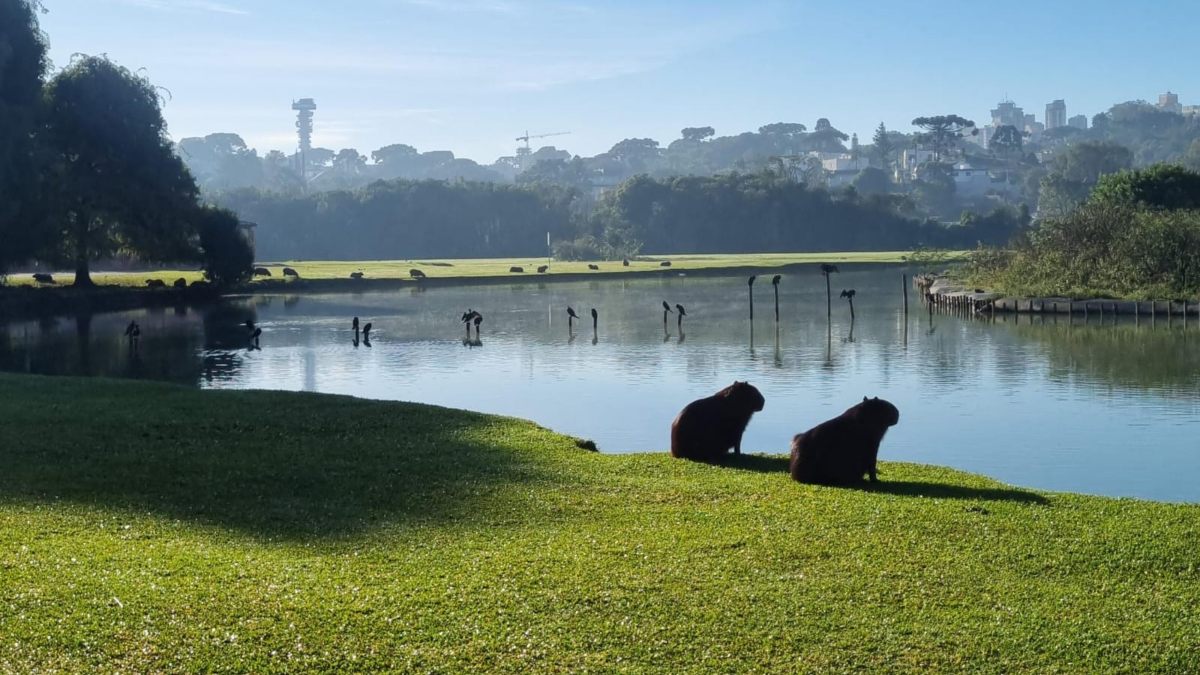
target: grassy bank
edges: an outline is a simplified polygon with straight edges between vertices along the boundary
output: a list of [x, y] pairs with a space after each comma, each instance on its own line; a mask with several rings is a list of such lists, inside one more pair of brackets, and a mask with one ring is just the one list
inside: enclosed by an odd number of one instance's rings
[[[544, 258], [415, 260], [409, 261], [293, 261], [258, 263], [272, 271], [271, 281], [283, 280], [283, 267], [293, 267], [304, 280], [348, 280], [351, 272], [363, 272], [366, 279], [411, 279], [409, 272], [412, 268], [421, 269], [429, 278], [452, 279], [473, 279], [493, 277], [514, 278], [538, 276], [536, 270], [539, 265], [550, 265], [547, 275], [580, 274], [610, 274], [662, 271], [661, 261], [670, 261], [672, 270], [713, 270], [737, 268], [760, 268], [767, 269], [805, 263], [898, 263], [907, 259], [909, 252], [845, 252], [837, 253], [753, 254], [672, 255], [633, 260], [627, 268], [619, 262], [595, 262], [600, 270], [590, 270], [586, 262], [548, 261]], [[93, 274], [94, 282], [103, 285], [144, 286], [147, 279], [158, 278], [170, 285], [176, 278], [183, 278], [190, 282], [201, 279], [201, 273], [193, 270], [160, 270], [151, 272], [98, 272]], [[12, 275], [8, 282], [13, 285], [33, 285], [30, 274]], [[74, 276], [70, 274], [55, 275], [60, 284], [69, 284]], [[516, 274], [509, 271], [512, 266], [523, 267], [524, 274]], [[260, 277], [255, 283], [267, 281]]]
[[0, 671], [285, 671], [324, 670], [782, 672], [814, 670], [1133, 671], [1186, 672], [1200, 652], [1200, 572], [1195, 545], [1200, 507], [1033, 493], [950, 470], [885, 463], [880, 486], [870, 490], [805, 487], [789, 481], [782, 457], [747, 457], [724, 467], [698, 465], [655, 454], [616, 456], [585, 452], [569, 439], [526, 422], [438, 408], [316, 395], [257, 392], [203, 392], [157, 384], [0, 375]]

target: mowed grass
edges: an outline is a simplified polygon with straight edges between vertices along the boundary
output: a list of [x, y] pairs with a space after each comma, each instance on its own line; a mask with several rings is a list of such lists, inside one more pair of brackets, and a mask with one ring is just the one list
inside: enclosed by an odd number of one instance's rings
[[[257, 277], [255, 283], [284, 280], [283, 267], [293, 267], [304, 280], [348, 279], [351, 272], [363, 272], [366, 279], [411, 279], [410, 269], [419, 269], [431, 278], [480, 278], [495, 277], [514, 278], [568, 274], [588, 274], [597, 275], [639, 272], [662, 271], [661, 261], [671, 261], [671, 270], [714, 270], [736, 268], [757, 268], [768, 269], [804, 263], [896, 263], [905, 261], [910, 252], [853, 252], [831, 253], [674, 255], [648, 257], [630, 261], [628, 268], [619, 261], [592, 262], [600, 269], [590, 270], [587, 262], [548, 261], [544, 258], [483, 259], [432, 259], [393, 261], [289, 261], [256, 263], [272, 272], [272, 277]], [[147, 279], [161, 279], [169, 285], [181, 277], [189, 283], [204, 278], [197, 270], [160, 270], [147, 272], [96, 272], [92, 274], [94, 282], [101, 285], [144, 286]], [[14, 285], [34, 285], [31, 274], [18, 274], [10, 277], [7, 283]], [[73, 273], [60, 273], [55, 276], [59, 284], [71, 284]], [[540, 265], [550, 265], [546, 274], [540, 276], [536, 270]], [[961, 259], [966, 253], [948, 253], [948, 260]], [[523, 274], [509, 271], [513, 266], [524, 268]]]
[[670, 459], [666, 454], [602, 455], [580, 450], [573, 440], [527, 422], [421, 405], [291, 393], [204, 392], [160, 384], [0, 375], [0, 672], [339, 672], [373, 670], [437, 672], [1021, 672], [1194, 672], [1200, 659], [1200, 507], [1030, 492], [951, 470], [884, 463], [878, 488], [848, 489], [803, 486], [789, 481], [783, 457], [750, 456], [717, 467]]

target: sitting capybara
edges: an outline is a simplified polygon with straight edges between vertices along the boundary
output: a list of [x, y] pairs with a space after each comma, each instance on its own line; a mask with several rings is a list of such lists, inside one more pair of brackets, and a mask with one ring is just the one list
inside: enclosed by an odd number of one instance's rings
[[173, 283], [173, 287], [179, 289], [187, 287], [187, 280], [181, 277], [176, 279]]
[[267, 268], [263, 267], [255, 267], [253, 270], [253, 276], [262, 276], [271, 277], [272, 275], [271, 271]]
[[715, 461], [725, 455], [730, 448], [740, 455], [741, 440], [745, 429], [753, 413], [763, 409], [765, 400], [759, 391], [747, 382], [736, 382], [712, 396], [694, 401], [686, 406], [673, 422], [671, 432], [671, 453], [673, 457], [707, 461]]
[[509, 270], [510, 273], [523, 273], [524, 271], [523, 267], [519, 266], [511, 266]]
[[32, 276], [34, 280], [38, 283], [43, 284], [56, 284], [56, 282], [51, 274], [45, 273], [34, 273]]
[[144, 282], [148, 288], [165, 288], [166, 284], [162, 279], [148, 279]]
[[545, 273], [548, 271], [549, 267], [548, 265], [542, 265], [537, 267], [537, 272], [540, 273]]
[[599, 266], [595, 264], [588, 264], [587, 266], [589, 270], [599, 270]]
[[868, 399], [864, 397], [863, 401], [838, 416], [794, 437], [791, 447], [790, 474], [794, 480], [805, 483], [833, 485], [860, 482], [866, 473], [872, 482], [877, 481], [876, 466], [878, 448], [888, 428], [898, 423], [899, 417], [898, 409], [888, 401], [877, 398]]
[[364, 273], [360, 271], [350, 272], [349, 278], [353, 279], [360, 280], [364, 278]]
[[661, 267], [669, 267], [672, 265], [671, 261], [663, 261], [659, 263]]
[[421, 270], [416, 268], [413, 268], [409, 270], [410, 277], [417, 279], [426, 278], [427, 275]]

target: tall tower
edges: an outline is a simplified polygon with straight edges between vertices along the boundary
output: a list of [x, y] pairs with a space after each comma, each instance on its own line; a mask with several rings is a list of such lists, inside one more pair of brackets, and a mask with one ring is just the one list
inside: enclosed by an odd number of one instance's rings
[[1047, 130], [1065, 126], [1068, 124], [1067, 117], [1067, 113], [1065, 101], [1060, 98], [1046, 105], [1045, 126]]
[[293, 100], [292, 109], [297, 111], [297, 117], [296, 126], [299, 139], [300, 171], [302, 180], [307, 184], [307, 154], [312, 148], [311, 140], [313, 129], [313, 112], [318, 108], [312, 98], [304, 98], [297, 101]]

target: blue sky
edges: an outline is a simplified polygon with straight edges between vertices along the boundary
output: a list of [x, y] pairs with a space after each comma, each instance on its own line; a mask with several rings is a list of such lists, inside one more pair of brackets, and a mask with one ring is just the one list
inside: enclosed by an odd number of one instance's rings
[[425, 150], [445, 150], [486, 163], [514, 150], [520, 132], [572, 132], [544, 141], [586, 156], [603, 151], [622, 138], [648, 136], [668, 144], [683, 126], [711, 125], [723, 136], [781, 120], [812, 125], [819, 116], [867, 140], [879, 121], [906, 132], [914, 116], [954, 112], [983, 123], [996, 102], [1006, 95], [1042, 119], [1046, 102], [1064, 97], [1070, 114], [1100, 112], [1119, 100], [1150, 99], [1171, 88], [1185, 104], [1200, 103], [1200, 77], [1195, 50], [1200, 3], [1195, 0], [1112, 1], [908, 2], [831, 1], [755, 2], [579, 0], [42, 0], [49, 12], [41, 18], [57, 68], [68, 63], [73, 53], [106, 54], [171, 92], [164, 109], [174, 139], [220, 131], [240, 133], [254, 148], [292, 151], [296, 145], [290, 101], [304, 96], [317, 99], [315, 144], [334, 149], [353, 147], [365, 154], [382, 145], [401, 141]]

